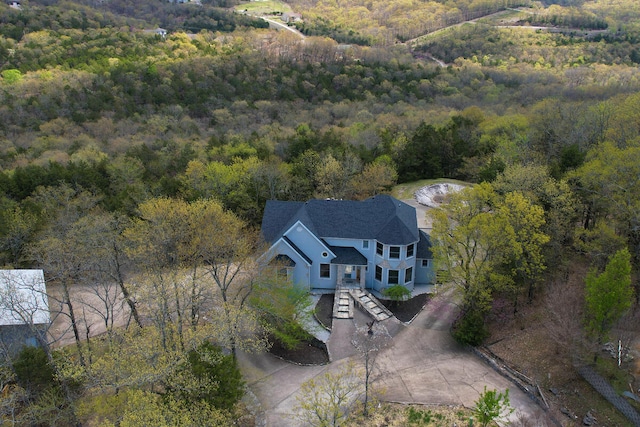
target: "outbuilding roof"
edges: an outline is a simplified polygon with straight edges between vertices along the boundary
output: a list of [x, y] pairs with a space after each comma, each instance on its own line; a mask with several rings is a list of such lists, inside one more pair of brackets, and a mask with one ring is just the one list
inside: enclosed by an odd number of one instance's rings
[[302, 222], [310, 231], [320, 238], [374, 239], [384, 244], [395, 245], [406, 245], [419, 240], [415, 208], [408, 205], [388, 195], [378, 195], [362, 201], [336, 200], [312, 200], [305, 202], [268, 201], [265, 208], [262, 226], [264, 239], [271, 243], [276, 240], [298, 221]]
[[0, 326], [13, 325], [20, 325], [28, 323], [39, 324], [48, 324], [50, 320], [48, 301], [45, 284], [43, 270], [37, 270], [0, 270]]

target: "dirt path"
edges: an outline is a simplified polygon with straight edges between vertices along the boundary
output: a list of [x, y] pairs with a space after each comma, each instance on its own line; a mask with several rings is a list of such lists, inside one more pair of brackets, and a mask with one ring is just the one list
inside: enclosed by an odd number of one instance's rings
[[286, 30], [291, 32], [298, 36], [303, 40], [307, 37], [306, 36], [296, 29], [289, 26], [281, 22], [279, 22], [273, 19], [268, 18], [264, 16], [259, 17], [270, 24], [270, 28], [278, 30]]
[[[129, 320], [129, 310], [119, 290], [116, 285], [106, 286], [87, 286], [75, 285], [70, 288], [70, 296], [77, 322], [80, 335], [83, 340], [88, 336], [93, 337], [105, 333], [107, 324], [119, 327], [126, 325]], [[51, 314], [52, 324], [49, 330], [54, 347], [60, 347], [72, 344], [75, 342], [67, 307], [62, 305], [62, 286], [48, 284], [47, 289]], [[112, 308], [107, 310], [107, 306]]]

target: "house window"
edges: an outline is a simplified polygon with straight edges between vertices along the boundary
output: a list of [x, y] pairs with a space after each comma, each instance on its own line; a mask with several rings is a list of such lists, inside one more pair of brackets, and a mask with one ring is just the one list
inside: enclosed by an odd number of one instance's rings
[[409, 258], [413, 256], [414, 254], [414, 244], [412, 244], [407, 246], [406, 255], [407, 258]]
[[322, 252], [322, 254], [321, 254], [323, 258], [324, 258], [328, 257], [328, 253], [326, 252]]
[[428, 259], [423, 259], [422, 262], [422, 267], [426, 268], [427, 266], [428, 268], [430, 264], [430, 260]]
[[381, 256], [383, 255], [383, 245], [381, 243], [377, 242], [376, 245], [376, 253]]
[[408, 283], [412, 281], [413, 279], [413, 269], [414, 268], [410, 267], [405, 270], [405, 283]]
[[362, 248], [364, 249], [368, 249], [369, 247], [369, 241], [367, 240], [363, 240], [362, 244]]
[[391, 246], [390, 249], [389, 258], [392, 259], [399, 259], [400, 257], [400, 247], [398, 246]]
[[320, 277], [323, 278], [330, 278], [330, 264], [320, 264]]
[[375, 279], [378, 281], [382, 281], [382, 269], [380, 266], [376, 266], [375, 275]]
[[388, 275], [388, 284], [398, 284], [399, 282], [399, 271], [397, 270], [389, 270]]
[[280, 268], [277, 273], [277, 274], [279, 277], [288, 279], [291, 275], [293, 271], [293, 268], [287, 267], [283, 267], [285, 268]]

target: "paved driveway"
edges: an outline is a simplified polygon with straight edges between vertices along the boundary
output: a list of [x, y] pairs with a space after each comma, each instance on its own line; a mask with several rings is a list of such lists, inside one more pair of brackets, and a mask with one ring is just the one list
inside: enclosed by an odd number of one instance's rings
[[[385, 388], [384, 400], [405, 403], [456, 405], [472, 407], [485, 386], [490, 389], [504, 390], [509, 388], [512, 406], [517, 409], [510, 419], [526, 418], [531, 425], [542, 426], [549, 424], [541, 408], [515, 386], [474, 355], [457, 344], [449, 335], [449, 326], [456, 313], [456, 307], [442, 296], [431, 299], [425, 308], [409, 326], [404, 326], [394, 319], [386, 326], [394, 337], [391, 343], [378, 357], [378, 365], [383, 375], [379, 383]], [[284, 362], [268, 354], [240, 356], [240, 363], [247, 382], [264, 411], [264, 426], [298, 426], [291, 416], [296, 404], [295, 398], [302, 383], [329, 370], [338, 370], [351, 359], [359, 360], [350, 341], [356, 324], [363, 325], [366, 319], [361, 313], [352, 320], [334, 320], [333, 331], [328, 343], [332, 363], [325, 366], [303, 367]]]

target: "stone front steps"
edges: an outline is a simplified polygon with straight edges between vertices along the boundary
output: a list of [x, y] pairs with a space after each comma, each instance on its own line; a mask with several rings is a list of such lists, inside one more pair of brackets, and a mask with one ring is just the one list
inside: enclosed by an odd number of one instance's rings
[[355, 301], [360, 306], [372, 317], [377, 321], [382, 321], [394, 316], [377, 298], [376, 298], [368, 291], [361, 289], [350, 289], [349, 292]]
[[341, 289], [336, 291], [334, 299], [333, 317], [339, 319], [349, 319], [353, 318], [354, 312], [354, 302], [364, 309], [371, 317], [377, 321], [385, 320], [393, 316], [391, 312], [383, 305], [368, 291], [360, 289]]
[[353, 318], [354, 304], [353, 299], [350, 295], [348, 290], [337, 290], [334, 297], [333, 317], [339, 319], [349, 319]]

